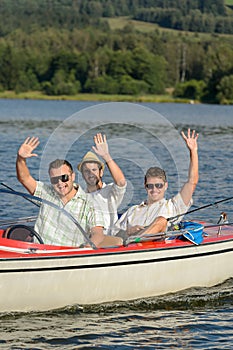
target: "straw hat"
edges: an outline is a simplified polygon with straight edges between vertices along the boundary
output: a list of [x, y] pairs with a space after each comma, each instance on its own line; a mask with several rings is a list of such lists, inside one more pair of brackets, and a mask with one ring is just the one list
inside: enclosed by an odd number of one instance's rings
[[105, 167], [104, 163], [92, 152], [90, 151], [86, 153], [81, 161], [77, 166], [77, 168], [80, 172], [81, 171], [82, 165], [85, 163], [91, 163], [93, 162], [98, 163], [101, 167], [103, 171], [104, 169], [104, 165]]

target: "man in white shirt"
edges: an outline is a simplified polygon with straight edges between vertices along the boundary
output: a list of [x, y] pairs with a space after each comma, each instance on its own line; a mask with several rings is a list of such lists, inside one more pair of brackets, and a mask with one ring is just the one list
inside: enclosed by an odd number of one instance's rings
[[[92, 147], [95, 153], [89, 151], [85, 155], [77, 167], [86, 183], [86, 192], [93, 202], [95, 210], [102, 212], [104, 219], [104, 228], [105, 234], [110, 235], [115, 233], [111, 231], [118, 218], [118, 214], [117, 211], [123, 199], [126, 189], [127, 184], [123, 173], [115, 161], [111, 157], [105, 135], [98, 133], [94, 137], [95, 146]], [[113, 179], [112, 183], [107, 184], [102, 181], [105, 166], [104, 161], [107, 166]], [[96, 154], [102, 157], [103, 161], [100, 160]]]
[[[156, 167], [149, 168], [146, 173], [144, 183], [147, 194], [147, 199], [138, 205], [134, 205], [125, 212], [115, 225], [122, 231], [126, 231], [128, 236], [136, 234], [145, 228], [142, 234], [151, 234], [166, 231], [167, 227], [167, 219], [183, 213], [187, 212], [192, 204], [192, 196], [198, 182], [198, 147], [197, 143], [198, 135], [194, 129], [192, 132], [188, 129], [187, 137], [182, 130], [182, 136], [190, 152], [190, 161], [188, 179], [183, 186], [178, 194], [170, 199], [165, 199], [165, 193], [168, 187], [168, 184], [165, 172], [163, 169]], [[181, 216], [175, 221], [178, 222], [181, 220]]]

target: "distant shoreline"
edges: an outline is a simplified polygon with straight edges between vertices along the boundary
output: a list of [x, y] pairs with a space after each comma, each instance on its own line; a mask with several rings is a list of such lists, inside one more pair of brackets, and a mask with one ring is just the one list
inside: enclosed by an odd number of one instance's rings
[[95, 94], [87, 94], [85, 93], [73, 95], [50, 96], [42, 94], [41, 92], [35, 91], [20, 93], [17, 94], [13, 91], [5, 91], [0, 93], [0, 99], [24, 99], [47, 100], [56, 100], [61, 101], [59, 100], [72, 101], [104, 101], [111, 102], [127, 102], [150, 103], [188, 103], [195, 104], [200, 102], [188, 99], [182, 99], [174, 98], [170, 95], [144, 95], [140, 96], [124, 95], [117, 95]]

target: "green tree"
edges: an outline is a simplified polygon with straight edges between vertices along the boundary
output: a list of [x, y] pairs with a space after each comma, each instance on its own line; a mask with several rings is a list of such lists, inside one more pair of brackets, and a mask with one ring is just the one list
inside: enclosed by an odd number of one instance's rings
[[177, 84], [175, 88], [173, 93], [174, 97], [186, 98], [194, 100], [201, 100], [203, 96], [206, 85], [204, 81], [191, 80], [184, 83], [181, 83]]
[[118, 94], [119, 92], [119, 85], [117, 81], [111, 77], [107, 75], [105, 75], [91, 79], [87, 79], [85, 86], [85, 91], [92, 93], [114, 94]]
[[144, 94], [148, 93], [149, 89], [149, 85], [144, 81], [139, 81], [127, 75], [122, 75], [119, 82], [119, 93], [125, 95], [137, 95]]
[[167, 79], [166, 74], [166, 63], [165, 59], [161, 56], [157, 56], [152, 54], [147, 50], [140, 47], [133, 50], [134, 70], [132, 74], [132, 78], [146, 82], [149, 87], [148, 93], [164, 93], [165, 83]]
[[7, 46], [1, 48], [0, 57], [0, 83], [4, 88], [6, 90], [14, 90], [17, 81], [19, 77], [19, 67], [21, 58], [17, 54], [15, 50], [9, 45], [5, 45]]
[[133, 61], [133, 56], [131, 52], [127, 50], [128, 51], [123, 51], [117, 50], [119, 51], [112, 52], [110, 58], [109, 63], [107, 69], [107, 74], [113, 77], [113, 78], [117, 78], [122, 76], [125, 75], [129, 75], [132, 73]]
[[19, 75], [19, 79], [18, 79], [14, 88], [15, 92], [17, 93], [29, 91], [33, 91], [40, 90], [41, 88], [41, 87], [34, 72], [31, 70], [29, 70], [25, 72], [21, 71]]
[[220, 86], [220, 82], [224, 77], [232, 74], [233, 70], [233, 50], [230, 45], [224, 44], [225, 43], [219, 44], [218, 42], [214, 45], [209, 46], [206, 54], [206, 58], [204, 62], [204, 69], [205, 79], [207, 83], [206, 93], [205, 97], [205, 101], [210, 102], [208, 101], [218, 102], [217, 95], [219, 91], [217, 87]]
[[43, 90], [46, 94], [51, 95], [73, 95], [79, 92], [81, 87], [81, 86], [80, 82], [75, 80], [75, 76], [74, 72], [72, 72], [67, 76], [66, 72], [61, 69], [57, 71], [56, 72], [51, 81], [52, 82], [47, 82], [43, 84]]
[[221, 79], [219, 83], [216, 87], [217, 91], [217, 95], [216, 98], [217, 100], [220, 104], [225, 103], [228, 101], [233, 102], [233, 73], [232, 75], [226, 76], [225, 76]]

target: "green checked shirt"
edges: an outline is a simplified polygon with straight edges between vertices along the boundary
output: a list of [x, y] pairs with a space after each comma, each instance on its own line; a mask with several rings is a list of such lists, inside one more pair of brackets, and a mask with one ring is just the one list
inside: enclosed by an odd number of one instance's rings
[[[62, 212], [55, 208], [42, 202], [37, 220], [35, 224], [35, 229], [41, 236], [46, 244], [66, 246], [78, 246], [86, 242], [82, 233], [74, 222]], [[104, 226], [102, 215], [94, 210], [93, 206], [88, 199], [84, 191], [79, 187], [76, 194], [69, 202], [64, 205], [60, 198], [54, 190], [53, 187], [39, 181], [38, 180], [36, 190], [34, 195], [51, 202], [59, 207], [64, 209], [72, 215], [77, 221], [87, 234], [90, 237], [90, 229], [95, 226]]]

